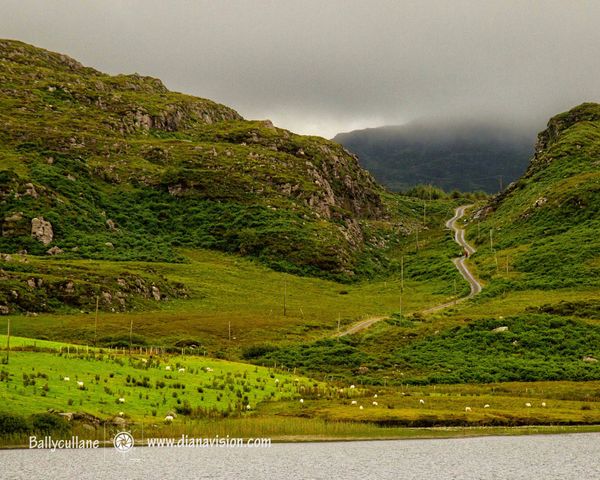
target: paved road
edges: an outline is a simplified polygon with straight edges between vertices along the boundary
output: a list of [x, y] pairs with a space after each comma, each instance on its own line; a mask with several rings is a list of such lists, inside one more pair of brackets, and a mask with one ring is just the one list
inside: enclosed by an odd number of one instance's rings
[[[465, 257], [461, 256], [452, 260], [454, 264], [461, 274], [469, 284], [471, 289], [468, 295], [446, 303], [438, 305], [422, 311], [421, 313], [426, 314], [433, 313], [469, 299], [481, 292], [482, 286], [477, 280], [468, 268]], [[454, 238], [457, 244], [467, 251], [470, 257], [476, 250], [465, 239], [465, 231], [457, 225], [458, 220], [464, 216], [465, 210], [472, 205], [465, 205], [456, 208], [454, 216], [446, 222], [446, 227], [454, 231]], [[356, 333], [367, 328], [376, 323], [387, 318], [387, 316], [370, 317], [350, 327], [336, 336], [343, 336]]]
[[[481, 292], [482, 286], [474, 276], [466, 264], [466, 257], [463, 256], [453, 259], [453, 262], [460, 273], [470, 286], [470, 292], [467, 296], [439, 305], [430, 308], [422, 311], [423, 314], [433, 313], [469, 299]], [[471, 205], [465, 205], [457, 208], [453, 217], [446, 222], [446, 227], [454, 231], [454, 240], [471, 256], [476, 250], [465, 239], [465, 233], [464, 229], [457, 225], [458, 220], [464, 216], [465, 210]]]

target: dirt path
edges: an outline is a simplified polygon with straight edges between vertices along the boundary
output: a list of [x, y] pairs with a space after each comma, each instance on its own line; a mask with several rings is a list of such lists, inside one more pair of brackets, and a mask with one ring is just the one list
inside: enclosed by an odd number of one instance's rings
[[[477, 280], [467, 266], [465, 255], [452, 260], [457, 269], [470, 286], [470, 293], [466, 296], [420, 311], [425, 314], [433, 313], [457, 304], [471, 298], [481, 292], [482, 286]], [[454, 216], [446, 222], [446, 227], [454, 231], [454, 238], [457, 244], [467, 251], [470, 257], [476, 251], [465, 239], [465, 231], [457, 225], [458, 220], [464, 216], [465, 210], [471, 205], [465, 205], [456, 208]], [[335, 336], [343, 336], [356, 333], [363, 330], [380, 321], [385, 320], [389, 316], [372, 316], [353, 325], [344, 331]]]

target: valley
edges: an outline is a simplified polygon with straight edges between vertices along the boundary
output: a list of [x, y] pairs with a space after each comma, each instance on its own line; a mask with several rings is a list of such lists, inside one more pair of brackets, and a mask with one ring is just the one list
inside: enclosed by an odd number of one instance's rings
[[160, 80], [136, 74], [109, 76], [67, 57], [16, 41], [0, 40], [0, 224], [0, 342], [0, 436], [3, 445], [19, 444], [29, 433], [47, 430], [63, 436], [73, 431], [98, 439], [101, 427], [143, 429], [161, 435], [227, 428], [244, 436], [269, 435], [279, 439], [382, 438], [461, 435], [455, 428], [478, 427], [483, 435], [505, 427], [596, 429], [600, 419], [599, 171], [600, 105], [587, 103], [552, 118], [538, 137], [534, 155], [524, 175], [497, 194], [446, 192], [431, 185], [419, 185], [400, 194], [385, 189], [360, 165], [358, 157], [335, 142], [279, 129], [268, 120], [247, 120], [232, 109], [209, 100], [169, 91]]

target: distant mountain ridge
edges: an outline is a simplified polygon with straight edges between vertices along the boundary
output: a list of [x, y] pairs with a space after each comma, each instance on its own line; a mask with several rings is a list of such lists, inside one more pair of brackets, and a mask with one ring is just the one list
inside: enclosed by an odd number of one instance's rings
[[490, 122], [425, 120], [404, 125], [373, 128], [337, 134], [333, 139], [358, 155], [361, 165], [372, 173], [377, 180], [394, 191], [404, 191], [417, 184], [431, 184], [447, 190], [474, 191], [482, 190], [488, 193], [495, 193], [517, 178], [524, 172], [533, 153], [534, 133]]

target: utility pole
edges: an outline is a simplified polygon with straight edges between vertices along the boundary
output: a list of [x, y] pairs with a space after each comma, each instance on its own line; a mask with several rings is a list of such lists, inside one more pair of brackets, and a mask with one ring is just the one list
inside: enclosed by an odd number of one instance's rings
[[401, 256], [401, 291], [403, 291], [404, 285], [404, 256]]
[[453, 280], [454, 296], [454, 304], [456, 304], [457, 300], [457, 290], [456, 279]]
[[404, 279], [404, 258], [402, 255], [401, 260], [401, 275], [400, 296], [400, 316], [404, 315], [403, 314], [403, 299]]
[[10, 318], [8, 318], [7, 321], [7, 347], [6, 364], [10, 363], [9, 362], [10, 352]]
[[284, 279], [284, 289], [283, 308], [283, 316], [286, 316], [287, 312], [287, 279]]
[[94, 347], [96, 347], [97, 339], [97, 328], [98, 320], [99, 302], [99, 298], [100, 297], [96, 296], [96, 302], [95, 315], [94, 334]]
[[133, 323], [133, 318], [131, 318], [130, 325], [129, 344], [129, 353], [131, 356], [132, 350], [132, 341]]

